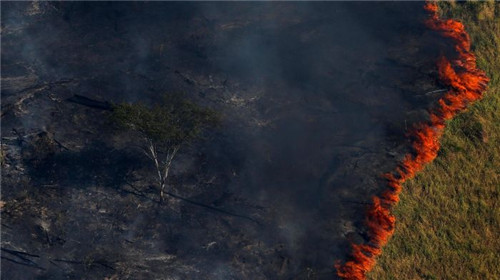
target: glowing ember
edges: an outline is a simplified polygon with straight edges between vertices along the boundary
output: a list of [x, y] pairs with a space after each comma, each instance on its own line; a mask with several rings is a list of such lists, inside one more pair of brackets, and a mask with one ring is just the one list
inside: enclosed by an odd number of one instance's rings
[[439, 101], [437, 107], [430, 111], [430, 121], [416, 125], [410, 136], [414, 139], [412, 144], [414, 152], [406, 155], [398, 168], [392, 173], [383, 175], [387, 180], [389, 189], [385, 191], [378, 197], [373, 197], [373, 202], [367, 212], [366, 223], [370, 237], [368, 244], [353, 244], [350, 258], [345, 264], [336, 263], [336, 267], [338, 276], [344, 279], [366, 279], [366, 273], [372, 269], [375, 263], [375, 258], [382, 253], [381, 247], [385, 245], [394, 231], [395, 219], [390, 210], [399, 200], [399, 194], [405, 181], [411, 178], [436, 157], [439, 149], [439, 139], [442, 134], [445, 125], [445, 121], [450, 119], [465, 108], [472, 102], [479, 99], [486, 88], [488, 80], [484, 72], [476, 68], [476, 58], [470, 50], [470, 39], [462, 23], [452, 20], [443, 20], [438, 17], [438, 5], [433, 2], [427, 2], [424, 7], [430, 16], [426, 22], [427, 26], [439, 32], [445, 37], [450, 38], [454, 41], [457, 54], [455, 59], [451, 60], [442, 56], [438, 61], [439, 76], [442, 83], [450, 88]]

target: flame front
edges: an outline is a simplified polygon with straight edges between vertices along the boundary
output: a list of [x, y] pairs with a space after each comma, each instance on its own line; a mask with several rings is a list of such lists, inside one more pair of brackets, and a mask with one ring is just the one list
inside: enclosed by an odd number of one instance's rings
[[366, 279], [366, 273], [372, 269], [375, 264], [376, 257], [381, 254], [382, 248], [394, 232], [395, 218], [390, 209], [399, 201], [399, 194], [402, 189], [402, 184], [423, 169], [425, 165], [436, 158], [439, 148], [439, 141], [445, 126], [445, 121], [450, 119], [463, 110], [473, 101], [480, 99], [487, 86], [489, 80], [483, 71], [477, 68], [476, 59], [470, 48], [470, 38], [463, 24], [454, 20], [441, 20], [438, 15], [438, 5], [434, 2], [427, 2], [423, 8], [430, 14], [425, 24], [430, 28], [439, 32], [443, 36], [451, 39], [455, 43], [456, 57], [451, 60], [443, 56], [438, 61], [439, 78], [449, 89], [439, 101], [436, 107], [430, 110], [430, 121], [417, 124], [409, 135], [413, 140], [413, 153], [407, 154], [395, 171], [384, 175], [387, 180], [388, 189], [379, 196], [374, 196], [372, 204], [366, 213], [366, 225], [368, 229], [369, 237], [367, 244], [353, 244], [350, 258], [347, 262], [334, 264], [340, 278], [353, 280]]

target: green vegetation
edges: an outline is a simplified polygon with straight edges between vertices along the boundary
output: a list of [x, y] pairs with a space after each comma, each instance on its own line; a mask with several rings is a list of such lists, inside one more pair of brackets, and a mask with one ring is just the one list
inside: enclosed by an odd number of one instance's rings
[[484, 98], [470, 107], [468, 111], [450, 121], [442, 139], [442, 147], [438, 158], [414, 179], [405, 184], [400, 204], [394, 209], [398, 220], [395, 234], [379, 259], [376, 268], [369, 275], [369, 279], [500, 279], [500, 267], [498, 258], [500, 249], [500, 80], [500, 3], [475, 1], [465, 3], [439, 2], [443, 18], [458, 19], [464, 23], [472, 39], [473, 49], [478, 58], [478, 66], [486, 71], [491, 80]]
[[211, 110], [199, 107], [195, 104], [184, 99], [179, 95], [164, 95], [161, 103], [156, 105], [151, 108], [140, 103], [133, 104], [123, 103], [113, 107], [112, 119], [121, 127], [137, 133], [142, 142], [139, 146], [152, 161], [157, 172], [160, 191], [160, 201], [164, 200], [164, 193], [170, 169], [173, 161], [179, 149], [200, 136], [203, 130], [209, 126], [217, 124], [218, 118], [217, 114]]

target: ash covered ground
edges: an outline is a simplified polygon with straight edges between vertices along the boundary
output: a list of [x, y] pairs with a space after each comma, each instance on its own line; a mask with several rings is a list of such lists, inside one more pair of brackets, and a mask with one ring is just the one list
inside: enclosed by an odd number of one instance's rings
[[[385, 182], [379, 175], [391, 170], [410, 148], [405, 134], [414, 123], [428, 118], [426, 111], [441, 94], [434, 62], [449, 46], [423, 25], [425, 14], [419, 2], [240, 3], [94, 2], [2, 2], [1, 38], [2, 144], [2, 276], [6, 279], [335, 279], [334, 261], [346, 259], [350, 242], [365, 242], [364, 211], [372, 196], [382, 190]], [[135, 147], [133, 139], [110, 124], [105, 104], [123, 102], [156, 103], [164, 92], [184, 92], [191, 101], [222, 113], [223, 124], [197, 143], [183, 148], [175, 161], [168, 191], [202, 205], [197, 205], [171, 197], [160, 206], [151, 162]], [[77, 95], [94, 100], [84, 105]]]

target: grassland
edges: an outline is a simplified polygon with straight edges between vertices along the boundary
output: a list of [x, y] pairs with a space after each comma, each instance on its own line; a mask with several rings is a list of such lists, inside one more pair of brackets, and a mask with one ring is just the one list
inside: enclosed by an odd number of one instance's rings
[[400, 203], [394, 210], [398, 220], [395, 234], [378, 260], [377, 266], [368, 276], [372, 279], [500, 279], [500, 29], [500, 3], [475, 1], [465, 3], [443, 2], [438, 3], [443, 17], [457, 19], [464, 23], [472, 39], [473, 49], [478, 59], [478, 66], [485, 71], [491, 79], [489, 88], [482, 100], [477, 102], [466, 111], [450, 121], [442, 139], [442, 147], [437, 159], [415, 178], [405, 184]]

